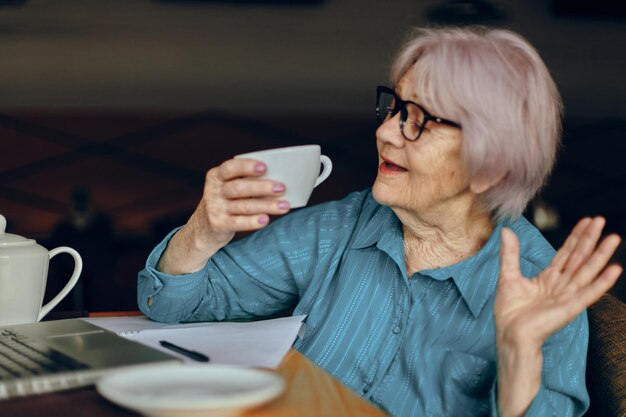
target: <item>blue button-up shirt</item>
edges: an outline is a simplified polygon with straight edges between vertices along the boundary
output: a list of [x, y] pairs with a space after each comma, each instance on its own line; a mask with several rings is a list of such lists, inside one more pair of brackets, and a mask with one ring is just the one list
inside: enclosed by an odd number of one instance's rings
[[[514, 230], [520, 239], [521, 269], [525, 276], [534, 277], [547, 266], [555, 251], [525, 218], [498, 224], [484, 247], [473, 256], [451, 266], [421, 271], [407, 277], [401, 224], [391, 209], [375, 202], [370, 190], [351, 194], [344, 199], [292, 212], [252, 235], [231, 243], [213, 255], [202, 270], [188, 275], [172, 276], [158, 272], [155, 267], [173, 232], [149, 255], [146, 267], [139, 275], [138, 300], [141, 310], [150, 318], [161, 321], [210, 321], [269, 316], [295, 305], [294, 315], [308, 314], [305, 336], [293, 346], [356, 392], [394, 416], [470, 416], [497, 415], [496, 396], [496, 361], [493, 305], [499, 269], [500, 229], [505, 226]], [[588, 398], [584, 383], [588, 327], [586, 315], [582, 315], [548, 339], [543, 348], [544, 359], [541, 388], [528, 411], [527, 416], [580, 416], [588, 406]]]

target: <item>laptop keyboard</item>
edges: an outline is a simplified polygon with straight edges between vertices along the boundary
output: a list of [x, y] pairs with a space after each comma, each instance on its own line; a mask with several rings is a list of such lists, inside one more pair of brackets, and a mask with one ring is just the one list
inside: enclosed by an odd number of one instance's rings
[[52, 349], [15, 332], [16, 331], [5, 329], [0, 329], [0, 381], [7, 381], [41, 375], [47, 375], [55, 373], [63, 373], [87, 368], [89, 367], [62, 353]]

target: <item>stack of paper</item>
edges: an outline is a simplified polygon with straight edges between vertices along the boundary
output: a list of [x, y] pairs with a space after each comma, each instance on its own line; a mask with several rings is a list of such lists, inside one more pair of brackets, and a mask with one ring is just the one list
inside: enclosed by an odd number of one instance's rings
[[211, 322], [180, 324], [157, 323], [142, 316], [138, 317], [119, 317], [85, 318], [88, 322], [168, 353], [178, 356], [186, 362], [193, 362], [193, 360], [173, 352], [160, 346], [159, 342], [164, 340], [191, 351], [199, 352], [210, 357], [210, 363], [237, 365], [242, 366], [276, 368], [292, 345], [301, 330], [305, 316], [297, 316], [251, 322]]

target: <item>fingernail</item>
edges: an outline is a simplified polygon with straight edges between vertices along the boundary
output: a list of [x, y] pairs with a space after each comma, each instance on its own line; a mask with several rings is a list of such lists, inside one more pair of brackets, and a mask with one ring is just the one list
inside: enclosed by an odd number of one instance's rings
[[255, 171], [259, 173], [262, 173], [266, 171], [266, 165], [263, 163], [257, 163], [254, 168]]
[[258, 223], [261, 224], [267, 224], [269, 221], [269, 217], [265, 215], [258, 217]]
[[272, 188], [273, 192], [283, 192], [285, 189], [285, 185], [280, 183], [275, 183]]
[[289, 202], [285, 200], [282, 200], [278, 202], [278, 205], [279, 209], [289, 209], [290, 207], [290, 206]]

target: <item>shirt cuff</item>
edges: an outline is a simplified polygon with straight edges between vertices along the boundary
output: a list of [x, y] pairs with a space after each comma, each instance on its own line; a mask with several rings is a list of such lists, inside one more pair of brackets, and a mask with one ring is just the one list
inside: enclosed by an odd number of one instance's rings
[[[547, 416], [545, 413], [545, 409], [542, 407], [545, 403], [545, 391], [542, 385], [536, 395], [532, 401], [529, 407], [523, 417], [542, 417]], [[500, 417], [498, 406], [497, 397], [497, 378], [494, 382], [490, 391], [490, 396], [489, 400], [490, 404], [490, 417]]]
[[206, 281], [207, 272], [205, 271], [206, 267], [194, 273], [178, 275], [172, 275], [158, 271], [156, 267], [171, 238], [181, 228], [179, 227], [170, 232], [152, 251], [148, 256], [144, 270], [140, 272], [138, 286], [138, 305], [141, 311], [153, 320], [168, 322], [177, 322], [187, 320], [192, 313], [195, 307], [200, 302], [205, 291], [200, 290]]

